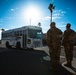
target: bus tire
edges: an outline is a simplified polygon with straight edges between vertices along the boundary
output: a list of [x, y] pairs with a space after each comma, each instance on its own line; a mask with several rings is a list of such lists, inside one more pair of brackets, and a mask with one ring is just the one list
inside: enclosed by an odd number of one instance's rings
[[11, 47], [9, 46], [9, 42], [6, 42], [6, 48], [7, 48]]
[[17, 42], [16, 44], [16, 48], [19, 49], [21, 48], [21, 46], [20, 42]]

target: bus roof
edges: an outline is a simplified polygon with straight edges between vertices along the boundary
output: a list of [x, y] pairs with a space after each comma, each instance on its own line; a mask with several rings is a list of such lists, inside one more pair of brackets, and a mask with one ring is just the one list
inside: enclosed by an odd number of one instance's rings
[[3, 32], [3, 33], [15, 31], [24, 30], [31, 29], [42, 30], [42, 28], [37, 26], [29, 25], [31, 26], [25, 26], [17, 28], [4, 31]]

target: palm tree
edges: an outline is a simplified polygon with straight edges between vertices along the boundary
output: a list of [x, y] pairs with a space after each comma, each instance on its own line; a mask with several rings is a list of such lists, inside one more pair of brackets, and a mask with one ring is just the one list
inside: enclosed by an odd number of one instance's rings
[[52, 22], [52, 13], [54, 8], [55, 10], [55, 6], [52, 5], [54, 4], [50, 4], [48, 8], [50, 10], [51, 14], [51, 18], [50, 22]]

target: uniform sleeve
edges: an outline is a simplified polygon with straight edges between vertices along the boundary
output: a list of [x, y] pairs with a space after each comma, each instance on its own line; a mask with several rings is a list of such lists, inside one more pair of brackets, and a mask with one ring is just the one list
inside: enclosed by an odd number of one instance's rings
[[50, 30], [48, 30], [47, 33], [47, 37], [46, 42], [47, 40], [47, 44], [50, 48]]
[[65, 39], [66, 31], [64, 31], [62, 39], [62, 45], [64, 45], [65, 41]]
[[69, 40], [73, 41], [75, 36], [75, 31], [73, 30], [71, 30], [71, 35], [69, 36]]
[[62, 31], [60, 30], [59, 29], [59, 34], [62, 35]]
[[62, 40], [63, 34], [63, 33], [59, 28], [59, 36], [60, 40]]

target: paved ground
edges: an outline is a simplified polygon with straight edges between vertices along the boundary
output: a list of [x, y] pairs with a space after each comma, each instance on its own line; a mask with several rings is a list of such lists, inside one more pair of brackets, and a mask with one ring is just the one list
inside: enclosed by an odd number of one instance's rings
[[49, 70], [50, 66], [50, 60], [48, 59], [47, 61], [48, 54], [44, 52], [46, 51], [32, 50], [28, 50], [30, 51], [26, 50], [22, 50], [10, 49], [3, 48], [5, 49], [1, 48], [0, 49], [1, 50], [2, 50], [0, 53], [0, 75], [72, 75], [72, 74], [60, 65], [59, 64], [58, 70], [59, 68], [59, 71], [54, 73], [53, 72]]

